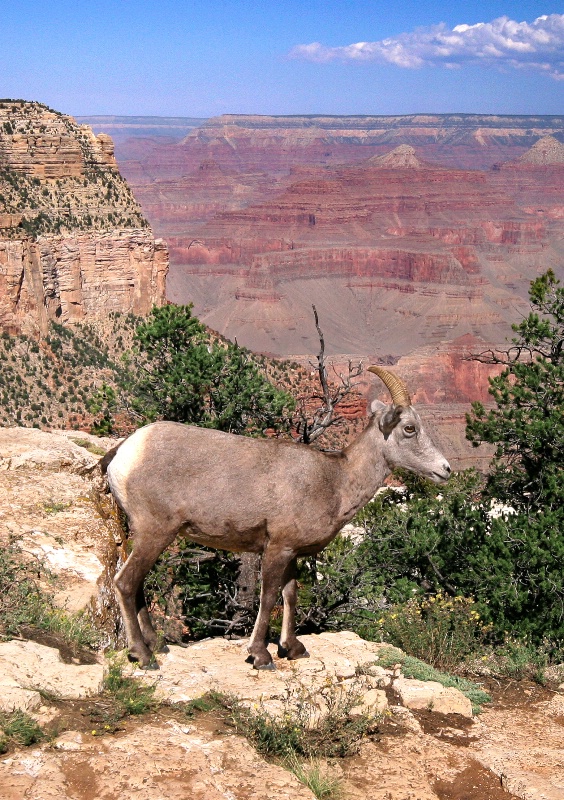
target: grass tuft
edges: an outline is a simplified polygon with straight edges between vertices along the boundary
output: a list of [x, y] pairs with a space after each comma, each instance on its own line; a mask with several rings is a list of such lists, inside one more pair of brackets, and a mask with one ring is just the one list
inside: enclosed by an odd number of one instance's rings
[[117, 706], [117, 711], [121, 717], [131, 715], [140, 715], [152, 710], [157, 704], [154, 696], [156, 684], [148, 685], [131, 676], [124, 674], [125, 656], [121, 655], [115, 655], [110, 659], [108, 672], [104, 680], [104, 688], [113, 698]]
[[17, 708], [15, 711], [8, 713], [0, 713], [0, 753], [6, 753], [11, 746], [15, 747], [20, 746], [27, 747], [43, 740], [46, 736], [38, 724], [29, 714]]
[[298, 780], [304, 785], [309, 788], [318, 800], [341, 800], [343, 793], [342, 781], [338, 778], [329, 774], [326, 765], [323, 765], [318, 761], [312, 758], [306, 761], [300, 761], [296, 755], [293, 754], [286, 757], [283, 763], [286, 768], [295, 775]]

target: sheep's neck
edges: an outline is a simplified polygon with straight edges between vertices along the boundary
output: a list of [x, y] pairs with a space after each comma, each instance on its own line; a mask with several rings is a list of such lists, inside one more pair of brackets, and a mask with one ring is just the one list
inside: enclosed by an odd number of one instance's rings
[[376, 491], [380, 487], [391, 470], [385, 460], [382, 450], [382, 436], [374, 420], [372, 421], [362, 434], [344, 450], [346, 458], [343, 465], [344, 474], [343, 478], [340, 514], [344, 524], [352, 518], [356, 512], [372, 499]]

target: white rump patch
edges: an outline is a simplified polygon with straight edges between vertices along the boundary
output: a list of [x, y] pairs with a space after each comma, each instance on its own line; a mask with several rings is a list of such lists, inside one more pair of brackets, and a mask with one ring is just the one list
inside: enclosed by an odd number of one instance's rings
[[152, 432], [152, 426], [147, 426], [138, 430], [123, 443], [108, 466], [107, 475], [111, 491], [120, 504], [125, 504], [127, 497], [127, 485], [129, 476], [133, 473], [138, 465], [142, 462], [147, 442]]

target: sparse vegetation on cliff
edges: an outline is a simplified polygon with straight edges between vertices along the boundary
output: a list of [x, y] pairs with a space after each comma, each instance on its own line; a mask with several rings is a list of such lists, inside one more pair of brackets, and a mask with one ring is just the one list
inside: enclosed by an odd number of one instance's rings
[[0, 235], [4, 238], [36, 237], [46, 234], [68, 234], [84, 231], [110, 230], [124, 228], [147, 228], [148, 224], [129, 188], [117, 169], [112, 151], [104, 150], [105, 140], [100, 142], [87, 127], [78, 125], [71, 117], [56, 112], [41, 104], [15, 100], [0, 100]]

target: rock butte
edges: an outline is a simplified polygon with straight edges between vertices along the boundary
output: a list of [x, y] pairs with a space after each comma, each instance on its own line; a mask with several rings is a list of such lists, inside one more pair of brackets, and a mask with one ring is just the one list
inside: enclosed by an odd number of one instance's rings
[[70, 324], [85, 319], [104, 319], [110, 311], [146, 313], [152, 306], [163, 302], [168, 260], [167, 248], [163, 240], [156, 240], [131, 192], [119, 174], [111, 138], [103, 133], [96, 137], [87, 125], [78, 126], [72, 118], [51, 110], [41, 104], [21, 101], [0, 101], [0, 327], [9, 332], [47, 332], [49, 319]]

